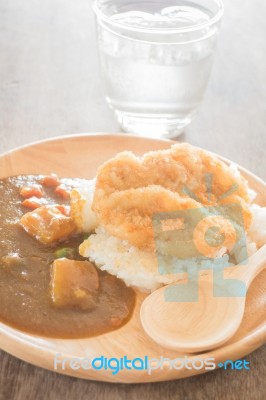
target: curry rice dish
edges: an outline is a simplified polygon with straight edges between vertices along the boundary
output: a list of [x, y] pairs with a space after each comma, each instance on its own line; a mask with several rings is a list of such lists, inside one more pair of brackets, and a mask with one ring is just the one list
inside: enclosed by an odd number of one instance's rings
[[[59, 179], [56, 175], [44, 176], [22, 176], [6, 178], [0, 181], [0, 321], [23, 331], [42, 336], [65, 338], [79, 338], [99, 335], [119, 328], [129, 321], [134, 310], [136, 290], [150, 292], [163, 285], [178, 281], [181, 275], [174, 273], [174, 264], [178, 261], [184, 274], [190, 266], [190, 260], [177, 260], [173, 250], [173, 240], [170, 235], [164, 235], [164, 241], [156, 237], [153, 226], [153, 216], [162, 213], [170, 213], [179, 210], [200, 210], [204, 207], [226, 206], [233, 203], [241, 206], [243, 226], [246, 234], [248, 254], [252, 254], [266, 242], [266, 209], [253, 203], [256, 195], [234, 165], [228, 166], [209, 153], [186, 144], [176, 144], [168, 150], [147, 153], [141, 158], [130, 152], [121, 153], [101, 166], [95, 179], [91, 181], [76, 179]], [[231, 265], [237, 262], [244, 249], [234, 246], [236, 238], [232, 224], [214, 214], [210, 220], [202, 215], [203, 223], [199, 225], [193, 239], [199, 251], [212, 261], [222, 259]], [[202, 238], [211, 225], [215, 224], [226, 239], [220, 246], [206, 246]], [[167, 263], [167, 273], [161, 274], [158, 267], [158, 253]], [[211, 176], [211, 193], [207, 188], [206, 175]], [[166, 221], [167, 229], [174, 228], [174, 221]], [[196, 257], [194, 261], [201, 271], [201, 259]], [[240, 223], [236, 217], [233, 226]]]

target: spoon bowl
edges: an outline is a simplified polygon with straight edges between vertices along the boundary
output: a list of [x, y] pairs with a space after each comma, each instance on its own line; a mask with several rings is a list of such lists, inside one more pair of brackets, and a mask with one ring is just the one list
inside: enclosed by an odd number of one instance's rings
[[190, 290], [197, 290], [198, 294], [198, 301], [178, 301], [178, 291], [184, 291], [186, 285], [183, 281], [160, 288], [147, 297], [143, 303], [141, 309], [140, 314], [142, 325], [146, 333], [157, 343], [166, 348], [177, 351], [188, 352], [199, 352], [217, 347], [229, 340], [235, 333], [239, 327], [244, 316], [246, 296], [244, 292], [241, 296], [232, 290], [232, 282], [240, 281], [246, 284], [246, 290], [257, 275], [264, 267], [266, 260], [266, 245], [250, 258], [246, 265], [231, 267], [225, 269], [225, 278], [222, 285], [214, 283], [212, 274], [210, 273], [200, 277], [198, 282], [190, 283]]

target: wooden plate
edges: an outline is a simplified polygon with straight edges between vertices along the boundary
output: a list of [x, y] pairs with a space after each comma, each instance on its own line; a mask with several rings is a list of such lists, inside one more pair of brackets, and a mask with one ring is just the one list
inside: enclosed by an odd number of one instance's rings
[[[167, 148], [174, 142], [122, 135], [95, 135], [78, 135], [58, 138], [30, 145], [0, 156], [0, 178], [20, 174], [46, 174], [54, 172], [63, 177], [77, 177], [90, 179], [95, 176], [98, 166], [118, 152], [125, 150], [131, 150], [140, 155], [147, 151]], [[173, 359], [185, 357], [185, 354], [169, 351], [153, 342], [145, 333], [142, 328], [139, 317], [139, 309], [145, 295], [138, 293], [137, 298], [137, 304], [132, 318], [129, 323], [116, 331], [93, 338], [78, 340], [57, 340], [29, 335], [0, 323], [0, 347], [4, 350], [17, 357], [33, 364], [54, 371], [54, 355], [60, 353], [65, 357], [97, 357], [101, 356], [118, 358], [126, 356], [131, 359], [147, 356], [154, 358], [163, 357]], [[234, 360], [241, 358], [264, 344], [266, 340], [265, 310], [266, 306], [266, 270], [253, 283], [249, 291], [244, 319], [238, 331], [232, 339], [223, 346], [208, 353], [199, 354], [201, 358], [214, 357], [216, 365], [229, 359]], [[187, 369], [171, 370], [165, 361], [162, 369], [155, 370], [150, 375], [144, 370], [129, 371], [125, 369], [114, 375], [108, 370], [78, 370], [70, 369], [68, 363], [65, 370], [59, 369], [57, 372], [82, 378], [102, 381], [136, 383], [141, 382], [151, 382], [183, 378], [205, 372], [205, 370]], [[246, 170], [239, 168], [246, 177], [251, 187], [258, 192], [257, 203], [266, 206], [266, 186], [264, 182]]]

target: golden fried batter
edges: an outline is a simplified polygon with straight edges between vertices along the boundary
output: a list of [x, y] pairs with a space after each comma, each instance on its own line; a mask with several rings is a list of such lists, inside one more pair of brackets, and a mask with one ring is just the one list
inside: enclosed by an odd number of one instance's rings
[[144, 248], [148, 250], [154, 250], [155, 245], [152, 221], [152, 216], [156, 213], [196, 208], [203, 205], [210, 206], [235, 203], [241, 204], [246, 228], [251, 224], [251, 215], [248, 209], [249, 200], [247, 183], [242, 176], [238, 176], [224, 163], [207, 152], [187, 144], [175, 144], [170, 149], [147, 153], [142, 157], [136, 157], [132, 152], [125, 152], [121, 153], [101, 166], [98, 172], [95, 193], [92, 208], [108, 233], [124, 240], [139, 248]]

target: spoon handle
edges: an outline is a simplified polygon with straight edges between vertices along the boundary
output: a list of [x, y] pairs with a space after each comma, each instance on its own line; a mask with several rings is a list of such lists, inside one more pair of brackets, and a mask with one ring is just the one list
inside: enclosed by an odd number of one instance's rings
[[265, 245], [259, 249], [256, 253], [247, 259], [247, 263], [242, 265], [239, 265], [235, 267], [234, 266], [230, 272], [228, 269], [228, 274], [230, 278], [234, 279], [238, 279], [246, 283], [247, 287], [249, 287], [252, 282], [255, 278], [266, 266], [266, 245]]

